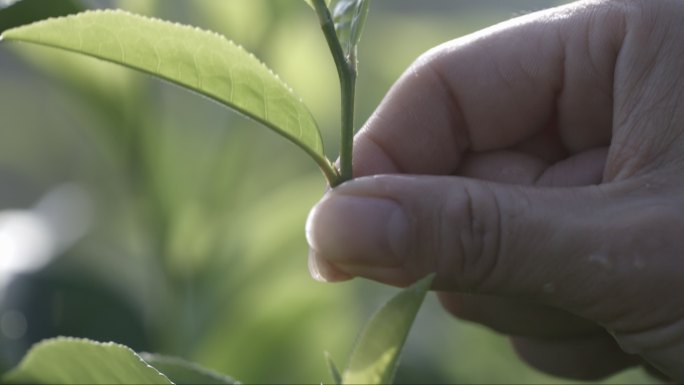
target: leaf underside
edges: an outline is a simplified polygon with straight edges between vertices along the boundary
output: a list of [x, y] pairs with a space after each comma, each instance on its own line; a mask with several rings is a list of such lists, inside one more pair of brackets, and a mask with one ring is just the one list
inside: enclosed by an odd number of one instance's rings
[[429, 289], [434, 278], [434, 274], [424, 278], [408, 288], [403, 290], [380, 308], [367, 324], [359, 338], [349, 360], [348, 366], [343, 375], [342, 384], [385, 384], [392, 383], [398, 364], [400, 354], [411, 327]]
[[113, 343], [99, 343], [87, 340], [61, 337], [42, 342], [34, 346], [15, 369], [2, 378], [2, 383], [19, 384], [173, 384], [168, 378], [142, 360], [135, 352], [125, 346]]
[[308, 109], [292, 90], [256, 58], [241, 47], [217, 34], [192, 27], [141, 16], [118, 10], [86, 11], [76, 15], [47, 20], [9, 30], [2, 34], [3, 39], [36, 44], [75, 52], [126, 66], [161, 78], [208, 97], [265, 125], [282, 135], [306, 151], [316, 162], [330, 180], [335, 173], [334, 168], [324, 155], [322, 141], [315, 119]]

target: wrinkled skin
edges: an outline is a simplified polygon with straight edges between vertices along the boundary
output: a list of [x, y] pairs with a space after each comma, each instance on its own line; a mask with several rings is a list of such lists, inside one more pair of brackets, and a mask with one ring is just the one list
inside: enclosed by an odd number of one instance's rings
[[459, 318], [477, 322], [509, 335], [522, 360], [548, 373], [573, 378], [596, 379], [635, 365], [651, 365], [674, 380], [684, 381], [684, 79], [684, 2], [679, 0], [583, 1], [519, 18], [441, 45], [424, 54], [405, 72], [355, 139], [355, 179], [329, 192], [313, 210], [306, 227], [311, 248], [310, 269], [317, 280], [339, 281], [357, 276], [403, 287], [431, 272], [438, 272], [435, 287], [445, 308]]

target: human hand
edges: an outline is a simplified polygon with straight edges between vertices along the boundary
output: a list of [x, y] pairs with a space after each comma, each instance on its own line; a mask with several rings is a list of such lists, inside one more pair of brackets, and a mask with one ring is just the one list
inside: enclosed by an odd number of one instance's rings
[[355, 179], [329, 192], [312, 212], [306, 227], [311, 248], [310, 267], [315, 278], [333, 281], [358, 276], [403, 287], [432, 271], [438, 274], [434, 285], [445, 308], [457, 316], [480, 323], [512, 336], [517, 352], [530, 364], [555, 375], [589, 379], [601, 377], [645, 361], [675, 379], [684, 380], [684, 83], [684, 3], [676, 0], [584, 1], [520, 18], [434, 48], [418, 59], [398, 81], [355, 140]]

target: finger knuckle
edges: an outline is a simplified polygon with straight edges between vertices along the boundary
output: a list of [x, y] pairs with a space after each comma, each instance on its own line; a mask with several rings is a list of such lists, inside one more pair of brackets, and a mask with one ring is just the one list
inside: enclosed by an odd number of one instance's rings
[[458, 282], [453, 282], [457, 287], [467, 290], [477, 289], [481, 290], [485, 289], [499, 259], [501, 238], [500, 215], [497, 197], [490, 189], [480, 184], [465, 183], [450, 190], [438, 212], [438, 224], [440, 231], [436, 232], [439, 236], [434, 243], [439, 250], [435, 251], [439, 257], [437, 271], [446, 272]]

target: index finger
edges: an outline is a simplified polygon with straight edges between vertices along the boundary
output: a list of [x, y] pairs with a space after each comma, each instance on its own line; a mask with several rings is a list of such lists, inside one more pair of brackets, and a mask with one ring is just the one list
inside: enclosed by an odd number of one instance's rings
[[567, 153], [572, 154], [595, 147], [607, 145], [611, 137], [613, 72], [624, 32], [619, 2], [583, 1], [518, 18], [436, 47], [423, 55], [402, 75], [355, 139], [354, 168], [356, 176], [384, 173], [452, 174], [465, 153], [510, 148], [546, 130], [552, 130]]

